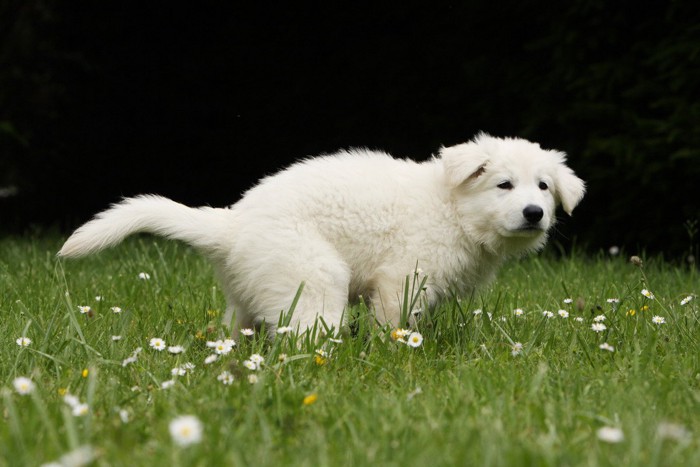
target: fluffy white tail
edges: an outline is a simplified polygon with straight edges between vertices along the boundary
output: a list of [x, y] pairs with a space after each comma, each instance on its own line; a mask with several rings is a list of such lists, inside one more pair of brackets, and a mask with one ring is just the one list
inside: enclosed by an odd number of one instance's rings
[[225, 242], [226, 234], [231, 235], [228, 222], [227, 210], [207, 207], [191, 208], [163, 197], [152, 195], [143, 195], [132, 198], [128, 198], [100, 213], [92, 220], [77, 229], [65, 243], [57, 255], [64, 257], [81, 257], [115, 245], [131, 234], [139, 232], [147, 232], [183, 241], [206, 252], [221, 248]]

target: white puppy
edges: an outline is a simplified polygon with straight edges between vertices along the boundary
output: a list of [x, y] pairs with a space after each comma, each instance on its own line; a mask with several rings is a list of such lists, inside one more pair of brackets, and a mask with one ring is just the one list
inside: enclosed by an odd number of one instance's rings
[[138, 196], [112, 206], [78, 229], [64, 244], [58, 255], [77, 258], [114, 245], [134, 232], [148, 232], [184, 241], [198, 249], [212, 261], [227, 300], [227, 315], [235, 313], [237, 329], [265, 324], [274, 330], [281, 313], [289, 308], [301, 283], [305, 285], [290, 323], [301, 330], [311, 328], [320, 316], [327, 325], [339, 328], [347, 304], [361, 296], [370, 301], [378, 322], [398, 325], [405, 279], [419, 267], [427, 277], [426, 297], [430, 306], [449, 293], [465, 294], [492, 278], [504, 259], [542, 248], [555, 221], [555, 206], [560, 203], [569, 215], [585, 193], [584, 183], [565, 164], [565, 153], [549, 150], [522, 139], [502, 139], [480, 134], [471, 142], [441, 149], [438, 157], [422, 163], [395, 159], [385, 153], [366, 150], [352, 150], [305, 160], [261, 181], [230, 208], [190, 208], [159, 196]]

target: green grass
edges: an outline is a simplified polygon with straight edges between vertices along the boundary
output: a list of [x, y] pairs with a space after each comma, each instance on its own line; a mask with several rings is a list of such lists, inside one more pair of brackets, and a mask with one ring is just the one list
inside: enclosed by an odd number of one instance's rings
[[[700, 465], [700, 325], [697, 299], [681, 307], [680, 299], [698, 293], [698, 274], [649, 259], [641, 270], [622, 258], [567, 258], [556, 260], [544, 254], [508, 264], [488, 290], [444, 305], [418, 324], [425, 342], [417, 349], [391, 340], [388, 329], [374, 329], [358, 307], [355, 336], [344, 336], [341, 344], [321, 340], [316, 344], [290, 335], [241, 339], [231, 353], [209, 366], [202, 362], [211, 352], [204, 342], [228, 336], [219, 321], [225, 303], [207, 263], [191, 250], [179, 244], [142, 237], [83, 261], [58, 262], [54, 257], [60, 238], [0, 239], [0, 311], [4, 328], [0, 347], [0, 401], [3, 421], [0, 425], [0, 465], [36, 465], [55, 460], [81, 446], [91, 446], [95, 465], [558, 465]], [[171, 420], [183, 414], [195, 414], [205, 426], [202, 442], [188, 447], [175, 446], [167, 429]], [[242, 361], [257, 351], [267, 359], [256, 384], [250, 384]], [[180, 356], [152, 350], [147, 343], [155, 336], [187, 348]], [[168, 389], [160, 389], [161, 382], [171, 379], [171, 368], [192, 361], [197, 367]], [[66, 391], [89, 405], [89, 414], [75, 418], [61, 396]], [[595, 432], [604, 425], [623, 429], [625, 440], [614, 444], [599, 440]], [[19, 376], [30, 376], [37, 386], [31, 395], [16, 394], [12, 381]], [[689, 436], [663, 437], [657, 432], [663, 422], [683, 426]], [[591, 331], [594, 316], [605, 314], [606, 332]], [[228, 387], [216, 379], [224, 369], [234, 374], [235, 382]], [[314, 356], [318, 347], [331, 352], [328, 361], [320, 366]], [[143, 347], [136, 363], [121, 366], [137, 347]], [[22, 349], [14, 341], [23, 334], [34, 341]], [[77, 305], [89, 305], [95, 313], [91, 318], [80, 313]], [[655, 301], [641, 296], [641, 288], [653, 290]], [[512, 356], [514, 342], [523, 343], [523, 353]], [[302, 403], [310, 393], [319, 396], [314, 404]], [[653, 315], [664, 316], [666, 324], [652, 324]], [[612, 353], [598, 347], [605, 341], [616, 348]], [[149, 272], [151, 280], [138, 280], [139, 272]], [[121, 422], [119, 410], [128, 412], [129, 422]], [[524, 317], [513, 316], [514, 308], [523, 308]], [[555, 314], [560, 309], [570, 311], [566, 319]], [[112, 305], [123, 308], [121, 315], [110, 312]], [[545, 309], [555, 313], [550, 320], [542, 316]], [[618, 305], [607, 303], [606, 298], [619, 298]]]

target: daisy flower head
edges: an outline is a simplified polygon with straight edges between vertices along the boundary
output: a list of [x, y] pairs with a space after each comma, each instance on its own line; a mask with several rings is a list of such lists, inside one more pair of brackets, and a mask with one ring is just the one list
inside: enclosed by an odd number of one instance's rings
[[665, 318], [661, 316], [656, 315], [652, 317], [652, 323], [659, 325], [665, 324]]
[[618, 443], [624, 441], [624, 434], [622, 430], [618, 428], [612, 427], [603, 427], [597, 430], [596, 434], [599, 440], [609, 443]]
[[203, 427], [201, 421], [195, 416], [188, 415], [184, 416], [180, 416], [172, 420], [169, 425], [169, 432], [175, 444], [184, 447], [201, 442], [203, 434]]
[[513, 342], [511, 354], [514, 356], [520, 355], [522, 353], [523, 349], [523, 344], [519, 342], [515, 342], [514, 344]]
[[149, 346], [158, 351], [162, 351], [166, 348], [166, 344], [164, 340], [160, 338], [151, 338], [149, 342]]
[[120, 335], [112, 335], [111, 338], [111, 340], [116, 342], [117, 341], [121, 340], [122, 338], [122, 336]]
[[482, 309], [477, 309], [472, 312], [474, 316], [477, 316], [482, 314]]
[[138, 278], [141, 280], [150, 280], [150, 276], [149, 274], [145, 272], [142, 272], [138, 274]]
[[412, 332], [408, 329], [398, 328], [391, 331], [391, 337], [394, 341], [405, 342], [405, 338]]
[[620, 249], [618, 246], [614, 245], [610, 247], [609, 246], [608, 253], [612, 256], [616, 256], [620, 253]]
[[521, 316], [525, 313], [524, 312], [521, 308], [516, 308], [513, 312], [514, 315], [517, 316]]
[[35, 390], [35, 385], [31, 379], [26, 377], [18, 377], [13, 380], [13, 385], [17, 393], [21, 395], [26, 395], [31, 393]]
[[73, 406], [72, 407], [72, 415], [76, 417], [86, 416], [89, 412], [89, 407], [87, 403], [79, 403]]
[[264, 357], [263, 357], [259, 354], [255, 353], [257, 354], [253, 354], [249, 357], [250, 361], [254, 362], [255, 364], [259, 366], [263, 364], [264, 362]]
[[573, 302], [572, 298], [566, 298], [563, 301], [563, 303], [568, 304], [574, 303]]
[[104, 300], [104, 297], [99, 295], [95, 297], [95, 300], [98, 302], [100, 302]]
[[641, 292], [642, 295], [649, 299], [653, 299], [655, 298], [654, 294], [650, 291], [646, 289], [642, 289]]
[[90, 306], [78, 306], [78, 308], [81, 314], [85, 314], [89, 316], [91, 316], [93, 312], [93, 311]]
[[236, 342], [232, 339], [228, 338], [223, 340], [224, 345], [226, 345], [232, 347], [236, 346]]
[[556, 313], [562, 318], [568, 318], [569, 316], [569, 312], [566, 310], [561, 309]]
[[578, 322], [582, 322], [585, 320], [581, 317], [575, 317], [574, 320]]
[[254, 332], [254, 330], [250, 328], [242, 328], [244, 329], [240, 329], [240, 334], [241, 334], [245, 336], [253, 336]]
[[693, 298], [694, 297], [690, 295], [688, 296], [687, 296], [683, 299], [680, 301], [680, 305], [684, 306], [685, 305], [689, 303]]
[[187, 370], [184, 368], [180, 367], [176, 367], [171, 370], [171, 375], [176, 376], [182, 376], [186, 375]]
[[74, 408], [80, 404], [79, 398], [71, 394], [65, 394], [63, 398], [64, 403], [72, 408]]
[[218, 354], [211, 354], [204, 359], [204, 364], [207, 365], [212, 363], [218, 360]]
[[600, 322], [596, 322], [591, 325], [591, 329], [596, 332], [601, 332], [606, 330], [607, 329], [606, 325]]
[[601, 322], [606, 320], [606, 316], [601, 314], [602, 315], [598, 315], [592, 320], [595, 322]]
[[606, 301], [611, 304], [615, 304], [619, 303], [620, 300], [617, 298], [608, 298]]
[[167, 349], [170, 354], [179, 354], [184, 352], [185, 351], [184, 347], [179, 345], [174, 345], [176, 346], [169, 346]]
[[174, 386], [175, 385], [175, 381], [174, 379], [170, 379], [170, 380], [163, 381], [161, 384], [161, 389], [168, 389]]
[[606, 342], [604, 343], [599, 345], [599, 347], [601, 350], [605, 350], [610, 352], [614, 352], [614, 347]]
[[221, 382], [225, 385], [231, 385], [234, 381], [234, 376], [228, 371], [223, 371], [222, 373], [217, 376], [217, 380]]
[[415, 348], [419, 347], [422, 343], [423, 341], [423, 337], [420, 333], [416, 332], [412, 332], [408, 337], [407, 344], [412, 347]]
[[276, 332], [280, 335], [284, 335], [289, 333], [293, 331], [293, 328], [290, 326], [282, 326], [278, 328], [277, 328]]
[[29, 346], [32, 342], [32, 340], [30, 338], [26, 337], [21, 337], [17, 339], [16, 340], [17, 345], [21, 347], [25, 347]]
[[548, 319], [552, 318], [554, 315], [554, 313], [550, 311], [545, 310], [544, 312], [543, 310], [543, 316], [547, 318]]
[[114, 306], [109, 309], [113, 312], [113, 313], [118, 314], [122, 312], [123, 311], [122, 308], [121, 308], [117, 306]]
[[[322, 349], [317, 349], [314, 356], [314, 361], [318, 366], [322, 366], [325, 365], [328, 361], [328, 355], [326, 351]], [[401, 342], [405, 342], [402, 339]]]
[[258, 376], [255, 374], [249, 374], [247, 377], [248, 381], [250, 384], [254, 384], [258, 382]]
[[227, 344], [223, 341], [219, 340], [220, 341], [216, 341], [214, 348], [215, 353], [219, 355], [226, 355], [232, 351], [232, 346]]
[[250, 360], [247, 360], [243, 361], [243, 366], [248, 369], [252, 371], [254, 371], [258, 369], [258, 365], [254, 362]]

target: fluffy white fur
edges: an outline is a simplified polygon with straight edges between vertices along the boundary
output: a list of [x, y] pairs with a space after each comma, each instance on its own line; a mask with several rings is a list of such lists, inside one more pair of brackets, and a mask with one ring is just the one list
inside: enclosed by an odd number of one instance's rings
[[138, 196], [112, 206], [78, 229], [64, 244], [58, 255], [76, 258], [110, 247], [134, 232], [148, 232], [187, 242], [211, 259], [227, 299], [227, 315], [235, 312], [237, 329], [265, 324], [274, 329], [282, 312], [288, 309], [302, 281], [305, 285], [291, 322], [302, 330], [312, 327], [319, 316], [337, 329], [347, 304], [360, 296], [369, 299], [379, 322], [398, 324], [405, 279], [418, 266], [428, 277], [426, 297], [431, 305], [450, 292], [463, 295], [491, 279], [504, 259], [542, 248], [555, 221], [555, 206], [560, 203], [569, 215], [585, 193], [584, 183], [565, 165], [565, 153], [541, 149], [537, 144], [521, 139], [503, 139], [481, 134], [470, 142], [440, 149], [439, 156], [422, 163], [395, 159], [385, 153], [366, 150], [352, 150], [304, 160], [262, 181], [230, 208], [190, 208], [159, 196]]

